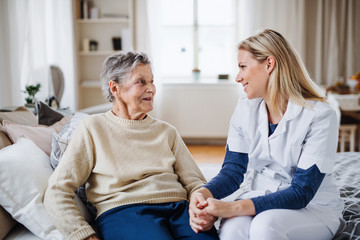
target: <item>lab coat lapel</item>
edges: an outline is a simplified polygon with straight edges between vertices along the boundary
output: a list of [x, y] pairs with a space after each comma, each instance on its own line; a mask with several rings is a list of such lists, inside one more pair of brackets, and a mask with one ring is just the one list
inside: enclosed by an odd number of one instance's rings
[[266, 153], [268, 156], [269, 152], [269, 144], [268, 140], [269, 128], [267, 111], [265, 101], [262, 101], [261, 106], [260, 104], [259, 121], [259, 131], [261, 135], [261, 141], [263, 142], [263, 146], [265, 147]]
[[280, 135], [286, 132], [287, 124], [288, 121], [294, 118], [300, 113], [303, 108], [302, 106], [296, 104], [289, 100], [288, 105], [283, 118], [282, 118], [273, 134], [270, 137], [270, 139]]
[[252, 146], [249, 157], [249, 166], [256, 170], [256, 171], [261, 172], [263, 167], [269, 165], [272, 161], [270, 155], [269, 139], [268, 136], [269, 131], [268, 118], [266, 106], [264, 101], [262, 101], [255, 115], [256, 119], [256, 125], [254, 135], [254, 139], [255, 143]]

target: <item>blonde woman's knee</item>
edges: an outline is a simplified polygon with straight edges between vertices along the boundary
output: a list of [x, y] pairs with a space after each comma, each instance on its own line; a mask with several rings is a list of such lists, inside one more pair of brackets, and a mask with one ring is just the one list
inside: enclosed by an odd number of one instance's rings
[[235, 217], [227, 219], [223, 219], [221, 223], [219, 232], [219, 236], [221, 240], [231, 240], [248, 239], [249, 237], [249, 230], [251, 222], [253, 217], [249, 216], [242, 216], [240, 217]]
[[249, 239], [252, 240], [264, 239], [271, 240], [283, 240], [288, 239], [286, 235], [286, 231], [283, 230], [284, 226], [283, 226], [279, 223], [278, 219], [275, 214], [272, 214], [272, 211], [264, 211], [254, 217], [250, 227], [249, 234]]

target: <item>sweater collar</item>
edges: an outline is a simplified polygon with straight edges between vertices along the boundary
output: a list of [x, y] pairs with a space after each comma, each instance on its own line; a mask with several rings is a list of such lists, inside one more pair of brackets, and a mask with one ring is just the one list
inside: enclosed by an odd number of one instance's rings
[[106, 117], [119, 124], [125, 126], [145, 126], [149, 124], [153, 121], [153, 118], [149, 115], [147, 114], [145, 118], [141, 120], [132, 120], [121, 118], [113, 114], [111, 110], [110, 110], [105, 113], [105, 115]]

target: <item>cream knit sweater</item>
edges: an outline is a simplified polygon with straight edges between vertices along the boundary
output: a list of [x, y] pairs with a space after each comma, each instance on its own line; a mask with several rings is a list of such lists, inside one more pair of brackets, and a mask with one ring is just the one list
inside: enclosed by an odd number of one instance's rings
[[61, 160], [49, 181], [49, 185], [45, 194], [44, 204], [56, 227], [69, 239], [84, 239], [95, 232], [81, 216], [74, 200], [74, 191], [87, 181], [86, 193], [89, 201], [93, 203], [98, 211], [98, 216], [108, 210], [123, 205], [139, 203], [156, 203], [175, 202], [189, 199], [189, 194], [204, 184], [205, 180], [177, 131], [174, 127], [164, 122], [154, 119], [148, 115], [144, 120], [128, 120], [119, 118], [110, 111], [105, 113], [91, 116], [83, 121], [79, 126]]

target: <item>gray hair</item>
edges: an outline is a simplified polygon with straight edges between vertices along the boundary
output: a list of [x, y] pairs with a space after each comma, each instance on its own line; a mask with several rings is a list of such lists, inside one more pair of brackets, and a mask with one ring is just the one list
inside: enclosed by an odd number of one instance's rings
[[151, 63], [148, 57], [145, 53], [141, 52], [132, 51], [126, 52], [121, 51], [121, 52], [115, 54], [111, 56], [107, 57], [102, 66], [101, 77], [103, 95], [110, 103], [115, 99], [110, 90], [110, 86], [109, 85], [110, 81], [114, 81], [122, 85], [125, 79], [129, 77], [130, 73], [140, 64], [151, 64]]

